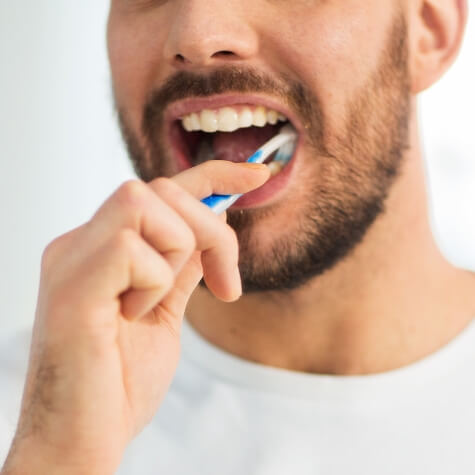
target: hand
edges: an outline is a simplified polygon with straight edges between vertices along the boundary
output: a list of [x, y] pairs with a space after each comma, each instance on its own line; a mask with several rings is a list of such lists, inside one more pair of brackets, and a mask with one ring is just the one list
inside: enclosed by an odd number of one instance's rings
[[130, 181], [121, 186], [103, 205], [88, 223], [52, 241], [43, 255], [40, 287], [27, 377], [18, 428], [7, 465], [28, 467], [49, 465], [48, 473], [54, 473], [52, 465], [77, 469], [65, 473], [114, 473], [119, 464], [125, 447], [154, 416], [171, 383], [179, 358], [179, 337], [184, 309], [193, 290], [203, 276], [210, 291], [221, 300], [232, 301], [240, 297], [241, 287], [238, 266], [238, 246], [235, 234], [222, 217], [218, 217], [198, 200], [213, 193], [243, 193], [258, 187], [268, 179], [270, 173], [264, 165], [250, 166], [222, 161], [210, 161], [185, 171], [170, 179], [159, 178], [148, 184], [138, 181]]

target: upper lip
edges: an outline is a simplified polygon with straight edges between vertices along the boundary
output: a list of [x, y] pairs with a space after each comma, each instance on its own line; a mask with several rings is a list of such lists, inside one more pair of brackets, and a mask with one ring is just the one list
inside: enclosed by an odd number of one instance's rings
[[295, 114], [280, 102], [270, 98], [255, 95], [233, 94], [231, 95], [219, 95], [204, 97], [189, 98], [179, 101], [173, 103], [166, 108], [164, 114], [165, 123], [168, 127], [175, 121], [180, 119], [184, 116], [195, 112], [199, 112], [205, 109], [210, 109], [212, 110], [228, 106], [248, 104], [248, 105], [263, 106], [276, 111], [282, 114], [289, 119], [292, 124], [299, 134], [303, 131], [303, 127]]

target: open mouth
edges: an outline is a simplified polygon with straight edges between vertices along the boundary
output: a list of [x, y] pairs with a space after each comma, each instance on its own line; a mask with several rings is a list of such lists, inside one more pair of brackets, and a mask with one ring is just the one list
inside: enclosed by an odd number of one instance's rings
[[[262, 106], [256, 106], [239, 104], [215, 109], [208, 108], [182, 115], [171, 124], [171, 136], [172, 142], [180, 158], [188, 167], [197, 165], [208, 160], [226, 160], [234, 162], [244, 162], [259, 148], [278, 133], [283, 126], [290, 122], [286, 116], [276, 110]], [[292, 155], [283, 157], [279, 155], [277, 160], [273, 160], [277, 157], [277, 152], [268, 157], [265, 163], [269, 166], [272, 176], [278, 175], [292, 159]]]

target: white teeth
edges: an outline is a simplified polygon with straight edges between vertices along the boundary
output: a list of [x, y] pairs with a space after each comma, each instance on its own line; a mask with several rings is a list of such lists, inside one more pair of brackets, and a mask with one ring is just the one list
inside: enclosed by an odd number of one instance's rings
[[239, 128], [239, 117], [237, 112], [234, 108], [226, 107], [218, 110], [218, 130], [225, 132], [233, 132]]
[[267, 112], [267, 122], [273, 125], [274, 125], [277, 123], [278, 119], [278, 113], [274, 110], [270, 110], [268, 111]]
[[264, 107], [257, 107], [254, 112], [253, 117], [253, 125], [259, 127], [263, 127], [266, 125], [267, 121], [267, 116], [266, 111]]
[[218, 131], [218, 118], [216, 113], [212, 111], [204, 109], [206, 110], [201, 111], [200, 117], [201, 125], [201, 130], [210, 133]]
[[271, 176], [275, 176], [277, 174], [281, 171], [283, 167], [283, 163], [279, 161], [273, 161], [268, 164], [267, 165], [270, 170]]
[[192, 130], [195, 131], [197, 131], [201, 129], [201, 125], [199, 116], [195, 113], [193, 113], [189, 115], [190, 119], [190, 125], [192, 126]]
[[240, 112], [239, 117], [239, 126], [240, 128], [244, 128], [251, 127], [253, 123], [253, 113], [250, 108], [245, 108]]
[[194, 129], [193, 128], [191, 121], [191, 118], [192, 117], [188, 116], [184, 118], [182, 122], [183, 126], [186, 131], [190, 132]]
[[246, 107], [242, 108], [224, 107], [215, 111], [207, 109], [205, 109], [198, 113], [192, 113], [182, 117], [181, 121], [184, 129], [189, 132], [194, 131], [202, 131], [210, 133], [219, 131], [226, 132], [232, 132], [240, 128], [245, 128], [253, 126], [263, 127], [267, 124], [275, 125], [279, 121], [286, 122], [288, 119], [277, 111], [260, 106], [253, 109]]

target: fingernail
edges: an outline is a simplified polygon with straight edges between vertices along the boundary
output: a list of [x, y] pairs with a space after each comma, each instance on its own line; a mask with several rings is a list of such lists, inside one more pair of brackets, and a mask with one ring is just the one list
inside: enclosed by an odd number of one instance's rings
[[262, 170], [267, 168], [267, 165], [265, 164], [255, 163], [243, 162], [239, 162], [241, 163], [236, 163], [241, 166], [249, 169]]

